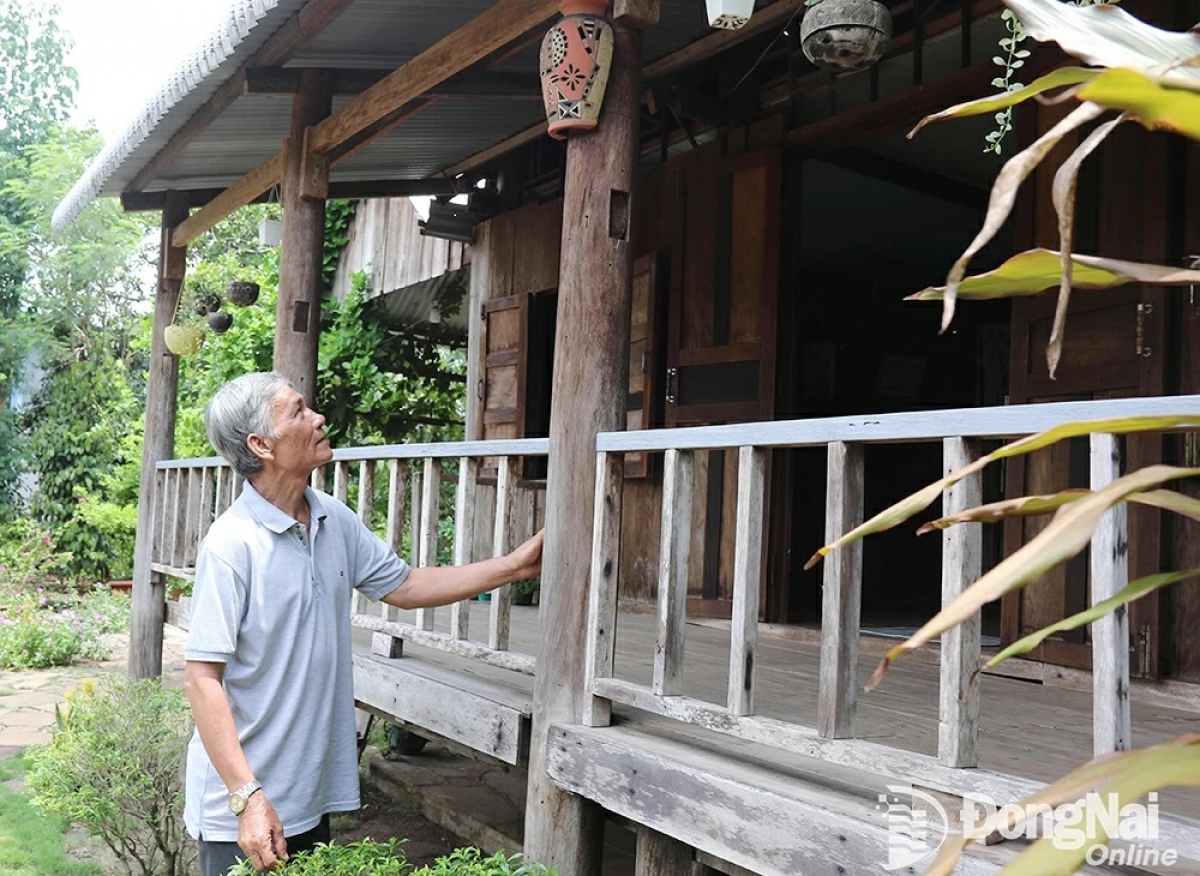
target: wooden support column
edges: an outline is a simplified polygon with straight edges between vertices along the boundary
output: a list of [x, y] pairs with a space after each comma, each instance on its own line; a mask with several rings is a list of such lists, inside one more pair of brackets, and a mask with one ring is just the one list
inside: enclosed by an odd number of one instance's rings
[[688, 876], [693, 872], [694, 855], [691, 847], [672, 838], [657, 832], [643, 825], [639, 825], [637, 831], [635, 876]]
[[[1131, 743], [1129, 632], [1129, 608], [1124, 604], [1092, 624], [1093, 685], [1093, 735], [1095, 756], [1130, 749]], [[1128, 584], [1128, 557], [1127, 504], [1119, 503], [1102, 518], [1093, 535], [1090, 554], [1091, 576], [1091, 600], [1094, 605], [1112, 597]], [[1118, 438], [1113, 434], [1093, 433], [1090, 439], [1090, 486], [1093, 491], [1102, 490], [1122, 475]]]
[[332, 106], [331, 91], [327, 75], [318, 71], [304, 71], [302, 78], [302, 87], [293, 100], [291, 132], [286, 145], [282, 196], [283, 212], [283, 231], [276, 316], [276, 329], [273, 362], [275, 369], [290, 379], [309, 405], [315, 402], [316, 373], [322, 288], [325, 200], [328, 189], [328, 164], [310, 151], [308, 129], [329, 115]]
[[612, 67], [599, 125], [594, 131], [572, 135], [567, 147], [557, 332], [553, 378], [541, 617], [526, 814], [525, 853], [531, 858], [557, 868], [560, 876], [589, 876], [598, 872], [603, 825], [600, 808], [554, 784], [546, 773], [549, 727], [554, 724], [579, 724], [592, 695], [586, 687], [588, 581], [591, 558], [596, 468], [595, 434], [624, 429], [628, 363], [628, 328], [632, 275], [631, 199], [639, 131], [641, 33], [620, 21], [616, 23]]
[[167, 350], [162, 332], [173, 320], [184, 276], [186, 249], [170, 246], [171, 230], [188, 216], [186, 195], [171, 190], [167, 195], [162, 214], [160, 252], [154, 311], [138, 509], [132, 594], [131, 633], [129, 651], [129, 675], [135, 679], [158, 677], [162, 670], [163, 624], [165, 620], [164, 581], [151, 573], [154, 520], [154, 495], [156, 480], [156, 463], [173, 457], [178, 383], [178, 358]]

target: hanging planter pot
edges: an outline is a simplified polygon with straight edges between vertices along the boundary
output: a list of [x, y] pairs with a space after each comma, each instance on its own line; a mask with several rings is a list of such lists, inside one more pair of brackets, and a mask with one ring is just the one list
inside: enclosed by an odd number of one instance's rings
[[802, 50], [807, 58], [816, 66], [839, 72], [860, 70], [878, 61], [888, 46], [892, 33], [892, 20], [887, 8], [875, 0], [822, 0], [815, 5], [808, 7], [802, 19], [800, 33]]
[[741, 28], [748, 22], [754, 11], [754, 0], [706, 0], [707, 13], [710, 26], [715, 28], [735, 30]]
[[210, 328], [217, 334], [222, 334], [228, 330], [233, 324], [233, 316], [227, 312], [216, 310], [206, 315], [206, 320]]
[[254, 304], [258, 297], [260, 288], [258, 283], [247, 281], [229, 281], [225, 288], [226, 297], [232, 304], [242, 307]]
[[163, 336], [166, 347], [172, 353], [178, 356], [187, 356], [196, 353], [203, 344], [204, 333], [201, 328], [176, 324], [171, 324], [164, 329]]
[[611, 24], [603, 17], [606, 7], [605, 2], [580, 2], [563, 4], [566, 15], [549, 30], [542, 43], [539, 66], [549, 134], [557, 139], [565, 139], [569, 131], [593, 129], [597, 126], [611, 66], [613, 47], [613, 32]]

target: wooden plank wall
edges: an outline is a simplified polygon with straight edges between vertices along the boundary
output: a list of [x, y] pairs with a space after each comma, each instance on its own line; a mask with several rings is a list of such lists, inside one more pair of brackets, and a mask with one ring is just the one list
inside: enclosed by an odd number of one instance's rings
[[339, 299], [350, 289], [352, 274], [361, 271], [369, 271], [371, 297], [408, 286], [463, 267], [464, 244], [420, 235], [419, 217], [409, 198], [384, 198], [359, 201], [349, 229], [349, 238], [334, 278], [333, 291]]

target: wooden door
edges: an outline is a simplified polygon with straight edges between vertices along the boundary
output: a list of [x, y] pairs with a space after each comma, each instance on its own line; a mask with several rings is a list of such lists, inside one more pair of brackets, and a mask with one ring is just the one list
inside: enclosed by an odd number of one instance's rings
[[[1164, 291], [1132, 285], [1106, 292], [1075, 291], [1067, 321], [1063, 357], [1055, 380], [1049, 377], [1044, 355], [1055, 308], [1054, 296], [1017, 300], [1013, 309], [1009, 403], [1023, 403], [1163, 395], [1166, 352]], [[1157, 262], [1165, 258], [1167, 210], [1165, 191], [1166, 143], [1128, 126], [1102, 147], [1097, 164], [1081, 182], [1079, 252], [1096, 251], [1110, 257]], [[1007, 643], [1091, 605], [1087, 552], [1002, 601], [1002, 638]], [[1008, 462], [1005, 491], [1009, 497], [1057, 492], [1068, 487], [1088, 487], [1090, 446], [1084, 437]], [[1154, 593], [1131, 606], [1132, 672], [1148, 678], [1160, 674], [1164, 602]], [[1160, 571], [1161, 513], [1149, 508], [1129, 507], [1129, 579]], [[1057, 664], [1085, 668], [1091, 665], [1089, 629], [1053, 636], [1030, 656]], [[1055, 218], [1047, 192], [1051, 173], [1039, 173], [1026, 223], [1033, 223], [1033, 243], [1056, 248]], [[1128, 437], [1122, 464], [1127, 471], [1163, 461], [1163, 439], [1156, 437]], [[1006, 556], [1049, 524], [1050, 517], [1008, 522], [1005, 532]], [[1131, 169], [1142, 168], [1142, 178], [1130, 179]]]
[[[778, 288], [781, 181], [779, 149], [772, 149], [681, 169], [677, 189], [681, 216], [675, 244], [667, 327], [665, 425], [669, 427], [771, 419], [773, 415]], [[716, 451], [699, 453], [696, 458], [692, 558], [689, 586], [689, 611], [712, 616], [729, 616], [731, 609], [733, 546], [736, 485], [736, 454]]]

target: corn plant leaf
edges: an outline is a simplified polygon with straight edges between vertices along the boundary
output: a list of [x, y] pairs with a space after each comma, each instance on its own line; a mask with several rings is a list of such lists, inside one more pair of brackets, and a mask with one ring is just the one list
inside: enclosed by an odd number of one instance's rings
[[[986, 504], [925, 523], [917, 531], [918, 536], [964, 523], [994, 523], [1008, 518], [1038, 516], [1056, 512], [1064, 505], [1090, 495], [1091, 491], [1087, 489], [1078, 488], [1065, 490], [1059, 493], [1019, 497]], [[1174, 491], [1162, 489], [1131, 494], [1128, 501], [1174, 512], [1200, 522], [1200, 499], [1189, 497]]]
[[[967, 846], [1000, 828], [1003, 820], [1015, 831], [1025, 823], [1024, 814], [1033, 812], [1037, 806], [1055, 806], [1078, 801], [1090, 792], [1097, 792], [1102, 800], [1107, 800], [1106, 794], [1115, 794], [1120, 805], [1131, 803], [1153, 790], [1172, 786], [1200, 784], [1200, 734], [1187, 734], [1168, 742], [1146, 748], [1106, 755], [1083, 765], [1061, 779], [1019, 802], [1017, 807], [1005, 807], [987, 818], [983, 824], [947, 838], [925, 876], [950, 876]], [[1083, 862], [1084, 856], [1093, 843], [1083, 843], [1081, 849], [1061, 855], [1048, 837], [1037, 841], [1000, 871], [1000, 876], [1038, 876], [1074, 873]]]
[[1016, 91], [1006, 92], [958, 104], [924, 118], [906, 136], [911, 139], [927, 124], [951, 118], [960, 118], [996, 112], [1021, 103], [1047, 91], [1058, 88], [1078, 85], [1089, 81], [1099, 75], [1101, 71], [1075, 67], [1065, 67], [1053, 71], [1035, 80]]
[[1078, 500], [1090, 495], [1091, 491], [1086, 489], [1069, 489], [1059, 493], [1019, 497], [986, 504], [926, 523], [917, 530], [918, 536], [937, 530], [943, 530], [960, 523], [990, 523], [1014, 517], [1040, 516], [1056, 511], [1064, 505]]
[[1150, 592], [1186, 579], [1200, 576], [1200, 569], [1155, 574], [1137, 579], [1109, 598], [1085, 610], [1021, 638], [988, 660], [984, 667], [994, 667], [1012, 657], [1027, 653], [1036, 647], [1049, 636], [1058, 632], [1073, 630], [1102, 618], [1118, 607], [1141, 597]]
[[901, 500], [829, 544], [822, 547], [808, 560], [804, 568], [809, 569], [834, 550], [873, 534], [888, 530], [928, 507], [944, 490], [996, 460], [1022, 455], [1054, 444], [1062, 440], [1097, 433], [1119, 434], [1179, 430], [1200, 430], [1200, 414], [1189, 416], [1139, 417], [1067, 423], [1005, 445]]
[[1115, 109], [1129, 114], [1150, 130], [1162, 130], [1174, 132], [1193, 139], [1200, 139], [1200, 92], [1167, 85], [1162, 77], [1152, 77], [1130, 69], [1114, 69], [1106, 71], [1084, 86], [1077, 95], [1082, 100], [1088, 100], [1110, 109]]
[[1079, 172], [1083, 162], [1118, 125], [1128, 119], [1123, 115], [1097, 127], [1063, 163], [1055, 175], [1052, 190], [1052, 199], [1058, 218], [1060, 261], [1060, 288], [1051, 332], [1046, 351], [1048, 370], [1052, 379], [1055, 375], [1061, 356], [1066, 319], [1072, 286], [1074, 263], [1072, 258], [1077, 184]]
[[1035, 580], [1052, 568], [1076, 555], [1088, 544], [1097, 525], [1108, 510], [1131, 494], [1170, 480], [1200, 475], [1200, 469], [1157, 465], [1140, 469], [1115, 480], [1107, 486], [1065, 507], [1041, 532], [979, 579], [904, 642], [888, 651], [867, 686], [868, 691], [878, 685], [890, 664], [904, 654], [929, 643], [934, 638], [968, 619], [984, 605]]
[[[958, 295], [970, 300], [986, 300], [1037, 295], [1061, 282], [1061, 255], [1056, 251], [1038, 248], [1017, 254], [992, 271], [961, 280]], [[1074, 287], [1084, 289], [1106, 289], [1133, 282], [1157, 285], [1187, 285], [1200, 283], [1200, 271], [1076, 254], [1072, 254]], [[910, 296], [905, 300], [922, 301], [943, 300], [946, 287], [930, 287]]]
[[943, 294], [943, 314], [941, 328], [945, 332], [953, 318], [958, 288], [965, 275], [970, 261], [995, 235], [1003, 226], [1013, 208], [1020, 185], [1067, 134], [1101, 115], [1105, 110], [1094, 103], [1083, 103], [1056, 124], [1026, 149], [1012, 157], [1002, 168], [992, 189], [983, 225], [976, 237], [954, 264], [949, 272]]
[[1080, 7], [1054, 0], [1005, 0], [1006, 5], [1017, 15], [1027, 35], [1040, 42], [1056, 42], [1064, 51], [1090, 65], [1138, 70], [1169, 69], [1165, 76], [1184, 85], [1200, 85], [1200, 70], [1185, 65], [1200, 52], [1200, 35], [1190, 32], [1179, 33], [1159, 29], [1136, 18], [1121, 8], [1111, 5]]

